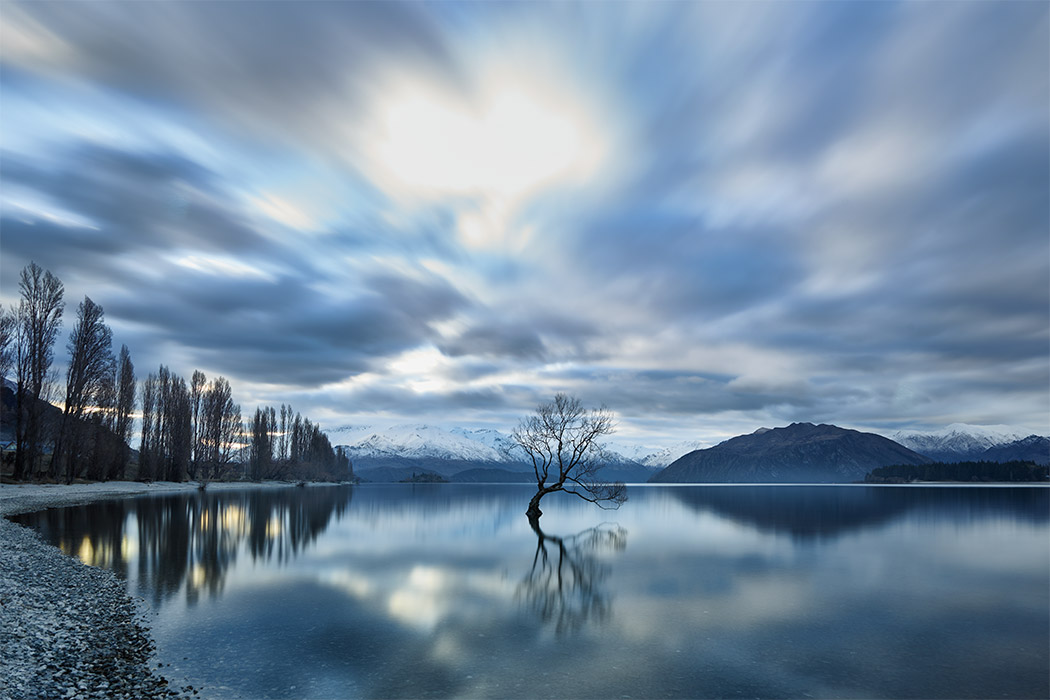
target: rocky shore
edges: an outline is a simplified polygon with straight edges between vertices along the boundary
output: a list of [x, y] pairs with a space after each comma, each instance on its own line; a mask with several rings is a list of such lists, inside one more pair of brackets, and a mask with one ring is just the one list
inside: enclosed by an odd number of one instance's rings
[[[88, 566], [43, 542], [36, 533], [0, 517], [0, 700], [36, 700], [42, 698], [113, 698], [142, 699], [198, 697], [195, 688], [174, 688], [151, 666], [154, 644], [144, 620], [144, 609], [126, 594], [124, 582], [108, 571]], [[102, 484], [75, 486], [0, 486], [0, 516], [151, 490], [180, 490], [193, 487], [185, 485], [158, 486], [154, 489], [141, 484]]]

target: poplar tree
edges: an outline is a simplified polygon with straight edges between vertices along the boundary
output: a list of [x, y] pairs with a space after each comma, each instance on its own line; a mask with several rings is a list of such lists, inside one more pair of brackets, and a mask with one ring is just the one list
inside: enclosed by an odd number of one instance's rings
[[[0, 307], [0, 387], [14, 365], [17, 318], [14, 309]], [[0, 422], [4, 421], [3, 416], [5, 410], [4, 403], [0, 400]]]
[[67, 374], [65, 401], [59, 433], [56, 439], [51, 464], [51, 476], [58, 477], [64, 465], [66, 482], [70, 484], [81, 467], [79, 462], [85, 453], [85, 439], [84, 420], [85, 412], [90, 408], [98, 410], [113, 382], [114, 362], [112, 351], [112, 332], [105, 323], [103, 308], [86, 296], [77, 309], [77, 323], [71, 333], [67, 348], [71, 354]]
[[119, 355], [117, 370], [115, 392], [116, 403], [113, 422], [113, 431], [119, 442], [108, 478], [112, 479], [125, 477], [130, 457], [129, 442], [131, 438], [135, 405], [136, 381], [133, 365], [127, 345], [122, 345]]
[[64, 309], [64, 285], [51, 273], [32, 262], [22, 270], [19, 285], [21, 295], [16, 326], [15, 357], [17, 382], [16, 411], [16, 450], [14, 478], [20, 480], [34, 475], [41, 448], [43, 406], [50, 397], [52, 386], [51, 367], [54, 356], [53, 348], [61, 328], [61, 319]]

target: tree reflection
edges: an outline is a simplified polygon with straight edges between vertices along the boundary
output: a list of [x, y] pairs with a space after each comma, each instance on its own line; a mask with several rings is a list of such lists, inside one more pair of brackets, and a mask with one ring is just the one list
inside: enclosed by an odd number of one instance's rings
[[627, 530], [617, 525], [603, 524], [567, 537], [550, 535], [542, 531], [537, 519], [530, 519], [530, 523], [537, 536], [537, 545], [530, 572], [519, 584], [516, 593], [517, 599], [545, 623], [553, 624], [557, 634], [577, 631], [589, 623], [600, 624], [607, 620], [611, 612], [611, 599], [602, 585], [609, 572], [609, 566], [598, 557], [604, 552], [620, 552], [626, 548]]
[[192, 605], [204, 594], [215, 596], [223, 591], [226, 575], [243, 551], [254, 559], [288, 561], [314, 542], [329, 525], [333, 516], [340, 519], [346, 512], [353, 494], [352, 487], [335, 487], [225, 491], [122, 500], [51, 510], [20, 516], [14, 519], [39, 530], [62, 550], [91, 565], [112, 569], [124, 578], [137, 580], [137, 594], [149, 598], [156, 607], [185, 588], [188, 603]]

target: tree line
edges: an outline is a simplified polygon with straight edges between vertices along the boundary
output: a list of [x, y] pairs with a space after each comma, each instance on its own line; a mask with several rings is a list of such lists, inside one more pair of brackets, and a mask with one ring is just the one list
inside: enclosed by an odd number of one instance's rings
[[885, 466], [874, 469], [865, 476], [865, 483], [908, 483], [918, 481], [943, 482], [1044, 482], [1050, 479], [1050, 467], [1037, 465], [1033, 462], [1013, 461], [1003, 463], [979, 461], [953, 463], [931, 463], [915, 465], [895, 465]]
[[[352, 477], [350, 461], [341, 449], [334, 449], [319, 427], [288, 406], [258, 408], [246, 425], [227, 378], [220, 376], [210, 380], [197, 369], [187, 381], [163, 365], [138, 384], [129, 348], [124, 344], [114, 356], [111, 330], [105, 321], [103, 308], [86, 296], [76, 309], [76, 320], [66, 346], [69, 356], [63, 396], [58, 372], [53, 368], [54, 347], [60, 335], [65, 304], [63, 284], [55, 275], [32, 262], [21, 271], [18, 306], [0, 310], [0, 377], [5, 379], [14, 371], [13, 401], [0, 401], [0, 424], [14, 425], [13, 450], [4, 449], [4, 461], [15, 481], [46, 479], [71, 483], [74, 479], [207, 480], [232, 478], [342, 480]], [[130, 447], [136, 410], [140, 406], [142, 419], [138, 458]], [[63, 398], [61, 411], [51, 402]]]

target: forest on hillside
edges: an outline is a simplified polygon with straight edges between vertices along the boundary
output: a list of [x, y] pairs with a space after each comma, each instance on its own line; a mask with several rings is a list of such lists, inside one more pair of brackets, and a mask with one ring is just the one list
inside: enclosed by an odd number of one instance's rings
[[910, 483], [920, 481], [927, 482], [1045, 482], [1050, 480], [1050, 467], [1037, 465], [1033, 462], [1013, 461], [1002, 463], [981, 461], [977, 462], [945, 463], [940, 462], [915, 465], [893, 465], [876, 468], [866, 475], [864, 483], [881, 484]]

